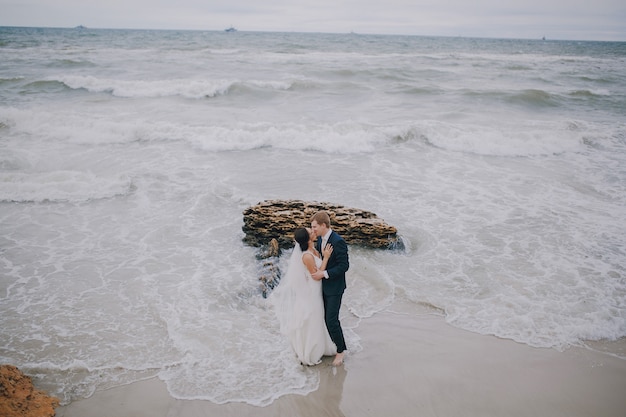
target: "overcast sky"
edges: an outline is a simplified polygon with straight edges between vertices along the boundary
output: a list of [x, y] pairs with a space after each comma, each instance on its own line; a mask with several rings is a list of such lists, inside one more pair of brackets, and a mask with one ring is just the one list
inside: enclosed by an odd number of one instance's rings
[[272, 0], [268, 1], [260, 0], [0, 0], [0, 26], [72, 27], [82, 25], [92, 28], [184, 29], [203, 30], [221, 30], [232, 25], [242, 31], [282, 31], [313, 32], [389, 34], [514, 38], [535, 38], [586, 40], [615, 40], [626, 41], [626, 0]]

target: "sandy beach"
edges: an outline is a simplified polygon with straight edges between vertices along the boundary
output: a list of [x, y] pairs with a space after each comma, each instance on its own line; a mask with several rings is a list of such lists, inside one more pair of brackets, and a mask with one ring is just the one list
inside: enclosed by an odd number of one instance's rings
[[[156, 378], [96, 393], [91, 397], [57, 409], [58, 417], [114, 417], [285, 416], [344, 416], [355, 417], [391, 415], [396, 416], [515, 416], [622, 417], [626, 408], [626, 361], [596, 349], [571, 348], [563, 352], [550, 349], [538, 349], [511, 341], [464, 331], [446, 324], [441, 316], [396, 306], [363, 321], [357, 329], [364, 350], [349, 355], [343, 367], [335, 368], [329, 365], [330, 357], [317, 367], [320, 373], [320, 388], [306, 396], [285, 395], [264, 408], [241, 403], [216, 404], [206, 401], [175, 400], [169, 395], [163, 382]], [[623, 352], [625, 343], [624, 339], [610, 344], [611, 351]]]

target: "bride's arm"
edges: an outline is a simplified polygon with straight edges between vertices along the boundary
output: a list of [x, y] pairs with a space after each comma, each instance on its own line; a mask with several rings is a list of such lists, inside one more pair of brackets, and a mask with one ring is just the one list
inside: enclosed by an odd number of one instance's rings
[[319, 269], [320, 271], [324, 271], [326, 268], [329, 259], [333, 251], [333, 249], [332, 245], [328, 243], [324, 249], [323, 250], [323, 261]]
[[316, 267], [314, 257], [310, 253], [306, 253], [302, 255], [302, 260], [305, 266], [309, 272], [312, 276], [318, 271], [322, 271], [326, 269], [327, 264], [331, 254], [332, 254], [333, 249], [331, 244], [327, 244], [323, 252], [324, 256], [324, 259], [319, 269]]
[[309, 253], [304, 253], [302, 257], [302, 261], [307, 269], [311, 275], [315, 273], [317, 269], [313, 255]]

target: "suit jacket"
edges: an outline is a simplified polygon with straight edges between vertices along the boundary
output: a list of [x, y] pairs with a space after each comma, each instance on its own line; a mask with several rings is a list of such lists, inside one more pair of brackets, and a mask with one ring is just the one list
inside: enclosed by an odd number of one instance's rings
[[[332, 231], [327, 242], [333, 246], [333, 251], [327, 264], [326, 269], [329, 279], [322, 279], [322, 288], [324, 295], [341, 295], [346, 288], [346, 281], [345, 274], [349, 267], [348, 247], [346, 243], [340, 235]], [[318, 237], [316, 244], [316, 249], [322, 254], [321, 246], [322, 237]]]

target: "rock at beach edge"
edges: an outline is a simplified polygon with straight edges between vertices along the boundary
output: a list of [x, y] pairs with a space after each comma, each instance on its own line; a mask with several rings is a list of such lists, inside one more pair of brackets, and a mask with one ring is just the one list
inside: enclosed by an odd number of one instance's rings
[[17, 367], [10, 365], [0, 365], [0, 416], [5, 417], [55, 417], [55, 409], [59, 404], [59, 400], [55, 397], [49, 396], [45, 392], [34, 389], [31, 378], [23, 374]]

